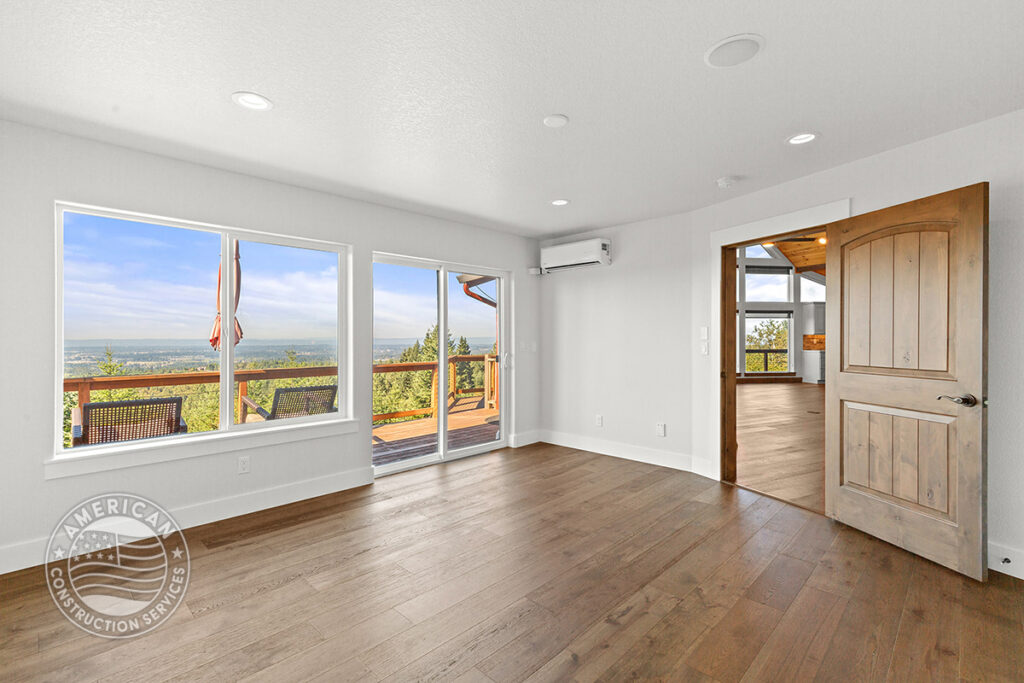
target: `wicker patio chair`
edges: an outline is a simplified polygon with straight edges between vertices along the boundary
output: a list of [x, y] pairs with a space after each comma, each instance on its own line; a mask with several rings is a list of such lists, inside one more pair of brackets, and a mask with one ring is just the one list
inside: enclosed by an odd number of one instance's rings
[[334, 405], [337, 392], [337, 385], [322, 385], [318, 386], [305, 386], [276, 389], [271, 410], [269, 412], [257, 404], [247, 396], [241, 397], [242, 402], [249, 408], [256, 411], [256, 415], [249, 413], [246, 418], [246, 422], [269, 420], [310, 415], [315, 415], [336, 412]]
[[182, 397], [172, 397], [108, 402], [91, 402], [72, 411], [72, 446], [86, 445], [142, 439], [188, 432], [187, 426], [182, 417]]

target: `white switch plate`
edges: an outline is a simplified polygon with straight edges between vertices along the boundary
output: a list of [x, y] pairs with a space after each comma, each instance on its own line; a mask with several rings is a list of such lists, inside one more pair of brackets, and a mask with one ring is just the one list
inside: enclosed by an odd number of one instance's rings
[[250, 456], [246, 455], [238, 456], [238, 474], [246, 474], [250, 473]]
[[660, 437], [666, 437], [666, 423], [656, 423], [656, 435]]
[[598, 427], [603, 427], [603, 417], [600, 413], [595, 416], [595, 425]]
[[709, 328], [706, 326], [700, 326], [700, 340], [709, 340]]
[[700, 350], [702, 355], [706, 355], [705, 356], [709, 354], [709, 346], [707, 342], [702, 342], [700, 345]]

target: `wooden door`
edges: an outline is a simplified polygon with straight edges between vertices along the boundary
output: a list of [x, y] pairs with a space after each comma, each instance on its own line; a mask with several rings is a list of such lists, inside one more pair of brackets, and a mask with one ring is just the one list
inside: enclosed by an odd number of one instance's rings
[[[986, 291], [988, 184], [982, 183], [836, 222], [827, 226], [827, 263], [826, 510], [831, 517], [971, 577], [984, 581], [987, 572], [985, 475]], [[965, 399], [959, 404], [942, 396]]]

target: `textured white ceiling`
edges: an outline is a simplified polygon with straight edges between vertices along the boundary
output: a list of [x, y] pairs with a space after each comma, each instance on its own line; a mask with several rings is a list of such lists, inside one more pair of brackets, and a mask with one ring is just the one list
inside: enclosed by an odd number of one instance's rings
[[[1024, 107], [1024, 63], [1020, 48], [1024, 3], [1020, 0], [616, 0], [417, 0], [405, 2], [381, 0], [119, 0], [0, 0], [0, 116], [258, 175], [529, 235], [549, 235], [692, 209]], [[733, 69], [710, 69], [701, 60], [706, 49], [721, 38], [743, 32], [762, 33], [768, 44], [758, 59]], [[230, 94], [239, 89], [257, 90], [276, 103], [270, 113], [250, 113], [231, 103]], [[784, 144], [786, 136], [806, 128], [821, 132], [820, 142], [797, 148]], [[540, 124], [549, 113], [566, 113], [572, 123], [555, 131]], [[714, 181], [727, 173], [744, 179], [723, 192]], [[549, 205], [558, 196], [573, 200], [568, 208]]]

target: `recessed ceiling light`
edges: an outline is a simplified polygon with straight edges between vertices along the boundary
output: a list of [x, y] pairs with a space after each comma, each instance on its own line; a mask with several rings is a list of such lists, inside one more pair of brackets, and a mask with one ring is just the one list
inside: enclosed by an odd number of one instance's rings
[[716, 179], [716, 183], [719, 188], [724, 190], [729, 188], [733, 186], [736, 182], [738, 178], [735, 176], [724, 176]]
[[826, 245], [827, 243], [827, 238], [823, 237], [819, 238], [818, 238], [817, 242], [822, 245]]
[[788, 138], [789, 144], [796, 145], [802, 145], [813, 141], [817, 138], [817, 134], [812, 132], [802, 132]]
[[273, 107], [273, 103], [266, 97], [257, 93], [248, 91], [239, 91], [232, 94], [232, 99], [235, 103], [244, 108], [256, 111], [265, 111], [269, 110]]
[[556, 199], [551, 201], [551, 205], [559, 207], [569, 205], [570, 200], [566, 199]]
[[764, 38], [757, 34], [739, 34], [723, 39], [708, 49], [704, 56], [705, 63], [714, 68], [727, 68], [736, 66], [755, 57], [764, 46], [765, 42]]
[[766, 242], [761, 244], [761, 246], [765, 248], [770, 248], [775, 246], [774, 242]]
[[561, 114], [554, 114], [545, 117], [543, 120], [544, 125], [550, 128], [560, 128], [566, 126], [570, 119], [565, 115]]

